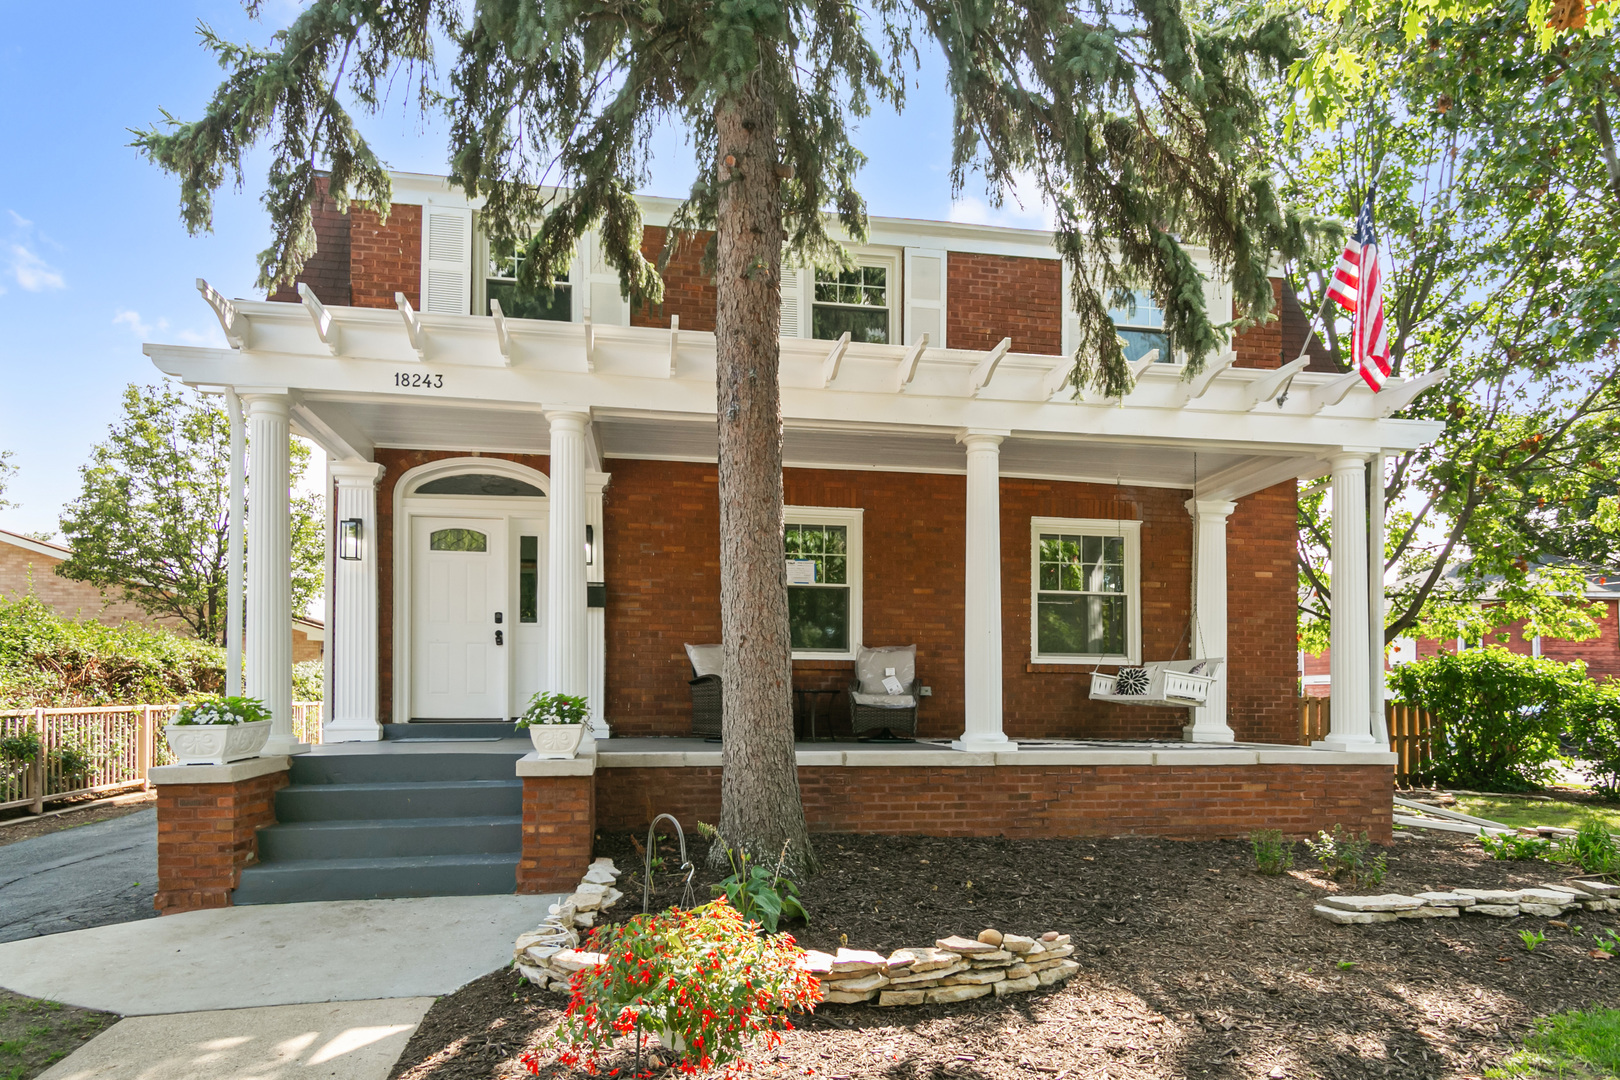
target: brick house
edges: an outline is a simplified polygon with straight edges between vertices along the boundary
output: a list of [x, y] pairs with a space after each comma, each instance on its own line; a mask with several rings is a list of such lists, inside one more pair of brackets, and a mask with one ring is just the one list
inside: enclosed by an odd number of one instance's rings
[[[21, 596], [31, 592], [64, 618], [96, 621], [111, 626], [132, 623], [157, 626], [182, 634], [189, 633], [181, 619], [152, 615], [121, 597], [112, 597], [93, 585], [59, 575], [56, 569], [72, 555], [70, 548], [0, 529], [0, 597]], [[292, 661], [319, 660], [323, 654], [324, 626], [320, 620], [298, 617], [292, 619]]]
[[[1064, 304], [1070, 281], [1047, 232], [876, 217], [853, 272], [784, 267], [781, 370], [787, 527], [841, 552], [842, 566], [788, 550], [796, 690], [829, 690], [838, 716], [860, 646], [916, 645], [921, 697], [917, 744], [801, 743], [799, 780], [813, 829], [935, 833], [1235, 835], [1268, 824], [1299, 833], [1336, 822], [1388, 836], [1392, 754], [1374, 741], [1364, 488], [1370, 458], [1430, 441], [1437, 425], [1389, 417], [1420, 388], [1399, 383], [1376, 397], [1357, 380], [1297, 361], [1306, 320], [1278, 281], [1282, 319], [1244, 332], [1196, 380], [1184, 380], [1150, 295], [1116, 314], [1139, 383], [1120, 401], [1066, 390], [1075, 325]], [[398, 741], [420, 724], [508, 720], [541, 688], [587, 695], [596, 744], [563, 775], [525, 758], [522, 888], [541, 888], [559, 851], [587, 849], [593, 827], [643, 828], [660, 809], [713, 821], [718, 805], [719, 748], [693, 742], [687, 645], [720, 640], [713, 285], [700, 272], [701, 243], [684, 247], [668, 266], [663, 307], [631, 307], [587, 234], [569, 279], [551, 295], [525, 296], [480, 232], [478, 205], [435, 176], [398, 175], [390, 219], [323, 206], [315, 217], [320, 246], [299, 285], [266, 301], [224, 300], [199, 282], [231, 342], [227, 350], [148, 344], [157, 369], [190, 384], [230, 388], [243, 402], [254, 447], [284, 443], [291, 429], [328, 452], [337, 556], [328, 561], [332, 654], [324, 741]], [[1296, 483], [1331, 475], [1341, 512], [1335, 550], [1347, 610], [1334, 627], [1343, 666], [1358, 685], [1322, 745], [1296, 747], [1295, 548]], [[1187, 657], [1224, 660], [1200, 709], [1092, 699], [1092, 673]], [[281, 531], [287, 510], [269, 483], [249, 512], [248, 625], [285, 617], [284, 572], [253, 530]], [[644, 198], [645, 253], [657, 256], [675, 201]], [[1067, 544], [1097, 573], [1071, 580], [1041, 558]], [[299, 754], [273, 690], [278, 729], [267, 754]], [[1229, 288], [1212, 275], [1205, 288], [1213, 311], [1231, 311]], [[253, 649], [247, 662], [272, 671], [279, 658]]]

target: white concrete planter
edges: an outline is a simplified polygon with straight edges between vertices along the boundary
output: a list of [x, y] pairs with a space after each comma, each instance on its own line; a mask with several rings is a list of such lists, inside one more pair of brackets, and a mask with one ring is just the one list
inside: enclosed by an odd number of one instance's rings
[[163, 731], [178, 765], [221, 765], [258, 756], [265, 746], [271, 733], [272, 720], [263, 720], [238, 724], [166, 725]]
[[537, 725], [527, 727], [538, 757], [546, 759], [570, 759], [574, 757], [582, 740], [585, 729], [584, 724], [554, 725]]

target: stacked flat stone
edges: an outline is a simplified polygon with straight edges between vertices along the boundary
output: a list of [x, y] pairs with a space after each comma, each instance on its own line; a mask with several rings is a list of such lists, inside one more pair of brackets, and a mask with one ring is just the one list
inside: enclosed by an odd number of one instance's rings
[[822, 982], [826, 1004], [872, 1003], [884, 1007], [955, 1002], [991, 995], [999, 997], [1054, 985], [1075, 973], [1080, 965], [1067, 958], [1073, 951], [1069, 936], [1050, 931], [1037, 939], [990, 929], [981, 933], [976, 940], [953, 936], [936, 940], [933, 946], [900, 949], [886, 956], [877, 952], [840, 948], [836, 954], [807, 950], [801, 963]]
[[1464, 888], [1446, 892], [1423, 892], [1412, 895], [1388, 894], [1373, 896], [1331, 896], [1314, 906], [1314, 914], [1335, 924], [1368, 924], [1410, 919], [1457, 917], [1464, 913], [1505, 918], [1523, 914], [1554, 917], [1574, 909], [1601, 911], [1620, 910], [1620, 886], [1599, 882], [1575, 881], [1567, 884], [1551, 884], [1525, 889], [1489, 890]]
[[548, 915], [536, 930], [520, 935], [515, 944], [514, 964], [524, 977], [539, 988], [568, 993], [570, 976], [582, 968], [592, 966], [605, 958], [600, 954], [578, 950], [579, 930], [593, 925], [597, 915], [616, 904], [624, 895], [613, 886], [621, 872], [609, 858], [600, 858], [591, 863], [575, 892], [550, 906]]

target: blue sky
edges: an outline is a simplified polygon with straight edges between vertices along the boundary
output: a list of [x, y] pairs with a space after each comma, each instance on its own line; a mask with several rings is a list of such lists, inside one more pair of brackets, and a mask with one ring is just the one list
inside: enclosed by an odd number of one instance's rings
[[[17, 468], [4, 497], [18, 505], [0, 512], [0, 529], [54, 532], [61, 507], [78, 493], [78, 469], [118, 415], [122, 387], [159, 378], [139, 348], [144, 340], [224, 345], [217, 324], [195, 291], [194, 280], [202, 276], [227, 296], [253, 296], [254, 256], [268, 243], [268, 225], [259, 201], [265, 158], [253, 160], [243, 190], [220, 193], [212, 233], [189, 238], [178, 218], [176, 182], [129, 149], [129, 131], [158, 121], [161, 108], [187, 120], [196, 118], [222, 74], [193, 32], [201, 20], [231, 40], [265, 43], [299, 8], [286, 0], [267, 0], [262, 21], [250, 21], [237, 3], [174, 0], [164, 3], [93, 3], [75, 8], [72, 20], [50, 5], [7, 3], [2, 8], [7, 31], [0, 43], [0, 99], [13, 105], [0, 113], [0, 397], [0, 451], [10, 450]], [[857, 141], [871, 158], [860, 181], [873, 214], [1040, 226], [1040, 208], [991, 210], [981, 189], [972, 187], [953, 205], [948, 182], [950, 111], [941, 61], [928, 57], [904, 115], [875, 114], [862, 125]], [[398, 94], [383, 115], [362, 120], [364, 129], [391, 168], [442, 173], [446, 154], [442, 130], [421, 121]], [[676, 133], [661, 134], [650, 194], [680, 195], [692, 177], [691, 157]]]

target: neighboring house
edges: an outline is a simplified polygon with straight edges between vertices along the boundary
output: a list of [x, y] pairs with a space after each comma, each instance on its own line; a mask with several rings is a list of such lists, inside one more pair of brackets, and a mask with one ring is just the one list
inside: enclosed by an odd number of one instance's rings
[[[1316, 751], [1287, 746], [1296, 740], [1296, 482], [1331, 474], [1344, 524], [1336, 578], [1365, 613], [1366, 530], [1353, 525], [1369, 457], [1430, 442], [1439, 424], [1388, 418], [1415, 390], [1401, 380], [1376, 397], [1354, 376], [1300, 369], [1305, 320], [1278, 280], [1283, 320], [1247, 330], [1195, 380], [1184, 380], [1150, 295], [1120, 316], [1140, 382], [1122, 401], [1066, 388], [1076, 322], [1065, 306], [1070, 281], [1047, 232], [877, 217], [850, 273], [783, 268], [781, 375], [794, 687], [843, 690], [861, 646], [917, 645], [921, 737], [942, 740], [927, 759], [854, 747], [799, 758], [812, 825], [874, 831], [1237, 832], [1268, 821], [1293, 831], [1339, 820], [1387, 832], [1391, 757], [1372, 740], [1372, 700], [1334, 712], [1334, 734]], [[658, 740], [692, 733], [687, 645], [720, 640], [714, 286], [700, 273], [701, 238], [670, 261], [663, 308], [631, 307], [588, 234], [570, 277], [551, 295], [521, 296], [511, 261], [493, 257], [478, 225], [478, 206], [438, 177], [399, 174], [389, 219], [322, 206], [302, 297], [288, 289], [271, 301], [225, 300], [201, 284], [230, 347], [145, 346], [157, 369], [190, 385], [229, 388], [241, 397], [255, 448], [305, 435], [329, 454], [338, 549], [329, 580], [332, 650], [325, 740], [379, 739], [388, 724], [512, 718], [540, 688], [587, 695], [598, 736], [594, 813], [604, 827], [641, 827], [666, 802], [708, 814], [718, 793], [718, 756]], [[1092, 672], [1192, 656], [1225, 660], [1205, 708], [1129, 706], [1089, 698]], [[252, 588], [287, 579], [287, 565], [254, 563], [289, 511], [268, 490], [249, 515], [249, 623], [286, 618], [287, 600]], [[1371, 632], [1348, 616], [1334, 625], [1344, 664], [1370, 686]], [[675, 200], [644, 198], [645, 252], [657, 255]], [[279, 726], [270, 749], [293, 752], [284, 696], [269, 695]], [[1206, 296], [1216, 314], [1232, 310], [1229, 287], [1211, 273]]]
[[[31, 592], [60, 615], [77, 620], [94, 620], [110, 626], [131, 623], [159, 626], [189, 636], [189, 629], [182, 620], [171, 616], [154, 616], [120, 596], [114, 597], [91, 584], [61, 576], [55, 571], [73, 554], [69, 548], [0, 529], [0, 596], [17, 596]], [[294, 662], [318, 659], [323, 655], [325, 627], [318, 619], [292, 618], [292, 654]]]
[[[1587, 577], [1585, 598], [1588, 603], [1599, 605], [1603, 613], [1596, 619], [1598, 634], [1580, 641], [1540, 636], [1524, 637], [1524, 622], [1518, 621], [1497, 629], [1489, 643], [1520, 655], [1539, 656], [1563, 662], [1584, 661], [1589, 677], [1597, 681], [1620, 676], [1620, 634], [1617, 630], [1617, 617], [1620, 613], [1620, 571], [1592, 571]], [[1432, 656], [1440, 652], [1455, 652], [1468, 646], [1460, 640], [1443, 641], [1427, 638], [1402, 637], [1390, 644], [1386, 667]], [[1300, 679], [1303, 692], [1310, 696], [1329, 696], [1331, 688], [1329, 648], [1318, 656], [1300, 652]]]

